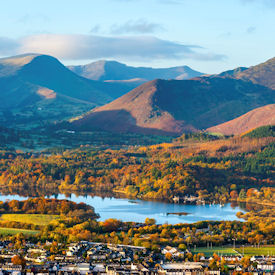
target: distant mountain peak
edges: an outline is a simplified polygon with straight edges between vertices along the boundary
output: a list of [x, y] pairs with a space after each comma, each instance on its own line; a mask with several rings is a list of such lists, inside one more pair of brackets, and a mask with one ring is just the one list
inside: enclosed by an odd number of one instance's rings
[[[92, 80], [107, 81], [124, 81], [136, 79], [142, 79], [146, 82], [157, 78], [166, 79], [189, 79], [195, 77], [201, 76], [203, 74], [194, 70], [187, 66], [181, 66], [166, 68], [139, 67], [128, 66], [128, 65], [115, 61], [111, 60], [100, 60], [85, 65], [73, 66], [68, 66], [69, 69], [81, 76], [88, 78]], [[141, 83], [138, 81], [136, 86]]]
[[43, 61], [45, 64], [49, 63], [58, 63], [62, 66], [63, 66], [57, 59], [51, 56], [47, 55], [32, 53], [27, 53], [29, 54], [24, 54], [10, 57], [2, 58], [0, 60], [0, 77], [2, 76], [14, 74], [21, 70], [25, 67], [27, 66], [31, 66], [32, 63], [40, 63], [41, 67], [43, 65]]
[[262, 85], [268, 87], [272, 89], [275, 89], [275, 76], [274, 78], [275, 72], [275, 57], [272, 58], [262, 63], [255, 66], [250, 67], [246, 70], [243, 71], [239, 73], [236, 77], [244, 80], [248, 80], [253, 82], [254, 83]]
[[0, 60], [0, 64], [12, 65], [17, 66], [23, 66], [29, 63], [35, 59], [36, 58], [40, 56], [42, 56], [42, 54], [28, 53], [29, 54], [25, 54], [8, 57], [2, 58]]
[[[0, 59], [0, 116], [2, 110], [8, 110], [12, 113], [14, 112], [19, 113], [19, 118], [25, 119], [24, 113], [27, 109], [27, 115], [33, 115], [32, 120], [38, 120], [66, 119], [73, 116], [81, 114], [96, 106], [104, 104], [118, 97], [116, 93], [126, 92], [121, 85], [116, 83], [112, 84], [94, 81], [82, 77], [74, 73], [66, 67], [56, 58], [48, 55], [38, 54], [24, 54]], [[36, 113], [38, 109], [43, 111]]]

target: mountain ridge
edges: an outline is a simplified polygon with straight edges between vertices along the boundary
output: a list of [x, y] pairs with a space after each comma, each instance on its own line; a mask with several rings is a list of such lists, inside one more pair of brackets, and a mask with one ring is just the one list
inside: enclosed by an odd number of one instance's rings
[[84, 65], [72, 66], [68, 66], [69, 69], [78, 74], [89, 79], [103, 81], [122, 81], [138, 79], [144, 82], [159, 78], [164, 79], [188, 79], [200, 76], [204, 74], [192, 69], [188, 66], [181, 66], [166, 68], [139, 67], [128, 66], [128, 65], [115, 61], [101, 60]]
[[264, 62], [254, 66], [248, 68], [248, 69], [238, 73], [236, 77], [240, 79], [251, 81], [256, 84], [262, 85], [270, 88], [274, 90], [275, 88], [275, 57], [272, 58]]
[[234, 119], [207, 129], [207, 131], [212, 132], [221, 133], [227, 135], [238, 135], [248, 131], [262, 126], [271, 125], [275, 125], [275, 104], [270, 104], [255, 109], [241, 116]]
[[64, 66], [59, 60], [52, 56], [40, 54], [24, 54], [0, 59], [0, 98], [1, 104], [0, 109], [0, 113], [8, 111], [11, 115], [8, 119], [0, 115], [0, 123], [7, 123], [19, 121], [26, 121], [30, 122], [31, 118], [35, 121], [48, 121], [68, 119], [73, 116], [79, 115], [94, 107], [107, 103], [111, 101], [127, 91], [122, 85], [116, 84], [104, 83], [87, 79], [77, 75]]
[[[137, 126], [139, 132], [147, 128], [146, 132], [162, 131], [168, 134], [180, 134], [184, 132], [203, 130], [236, 118], [256, 108], [275, 103], [275, 92], [262, 80], [262, 86], [248, 79], [243, 79], [237, 76], [241, 73], [245, 72], [251, 68], [238, 68], [223, 74], [197, 77], [190, 80], [162, 80], [158, 79], [145, 83], [134, 89], [127, 94], [104, 106], [97, 108], [81, 118], [73, 122], [72, 126], [76, 128], [99, 129], [109, 131], [135, 131]], [[105, 122], [108, 127], [104, 126]], [[271, 65], [275, 66], [275, 62]]]
[[[270, 103], [274, 98], [274, 94], [270, 89], [241, 80], [218, 78], [202, 78], [199, 80], [155, 80], [144, 84], [138, 87], [127, 94], [108, 104], [93, 110], [79, 121], [75, 121], [72, 125], [84, 127], [83, 124], [88, 129], [98, 129], [112, 131], [112, 124], [110, 120], [116, 125], [115, 131], [125, 131], [125, 128], [131, 130], [131, 126], [159, 130], [169, 133], [177, 134], [205, 129], [218, 124], [234, 118], [247, 112], [254, 108], [259, 107], [265, 102]], [[122, 112], [127, 112], [128, 116], [123, 118]], [[112, 116], [106, 116], [107, 113], [114, 112]], [[118, 126], [120, 120], [121, 130]], [[103, 126], [105, 122], [108, 127]], [[246, 92], [250, 89], [250, 93]], [[226, 92], [224, 87], [227, 87]]]

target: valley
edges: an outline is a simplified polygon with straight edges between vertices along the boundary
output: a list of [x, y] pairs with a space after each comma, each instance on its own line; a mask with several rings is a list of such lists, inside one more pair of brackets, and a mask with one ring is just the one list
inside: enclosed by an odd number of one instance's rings
[[[41, 55], [27, 55], [2, 60], [0, 83], [4, 83], [1, 95], [0, 136], [0, 233], [2, 241], [18, 253], [18, 247], [26, 242], [33, 246], [43, 246], [52, 262], [72, 254], [78, 257], [95, 249], [107, 255], [104, 264], [108, 267], [110, 257], [119, 263], [127, 259], [154, 269], [153, 263], [205, 260], [208, 267], [214, 269], [219, 261], [217, 254], [242, 257], [240, 263], [249, 256], [259, 253], [269, 255], [274, 250], [274, 166], [274, 122], [274, 86], [261, 73], [274, 65], [274, 59], [252, 68], [239, 68], [216, 75], [203, 75], [184, 67], [157, 70], [145, 68], [131, 68], [121, 64], [101, 63], [68, 69], [53, 57]], [[39, 256], [24, 251], [25, 258], [45, 262], [44, 252]], [[122, 67], [121, 74], [114, 75], [112, 65]], [[175, 79], [149, 79], [151, 75], [160, 74], [163, 78], [174, 77]], [[125, 255], [112, 254], [110, 247], [121, 250]], [[81, 251], [72, 253], [70, 249], [77, 243]], [[133, 81], [143, 74], [148, 73], [148, 79]], [[187, 80], [186, 70], [195, 77]], [[143, 254], [135, 253], [135, 249], [142, 249]], [[91, 255], [84, 260], [94, 262]]]
[[275, 59], [274, 55], [275, 35], [275, 0], [148, 0], [61, 0], [55, 1], [13, 0], [1, 2], [0, 15], [2, 25], [0, 37], [0, 275], [275, 275]]

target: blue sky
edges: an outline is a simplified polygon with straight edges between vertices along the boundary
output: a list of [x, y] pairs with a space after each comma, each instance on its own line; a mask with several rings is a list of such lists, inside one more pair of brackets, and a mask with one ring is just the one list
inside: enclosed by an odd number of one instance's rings
[[275, 41], [275, 0], [23, 0], [1, 1], [0, 16], [1, 23], [0, 40], [0, 56], [7, 56], [30, 52], [36, 52], [54, 55], [66, 64], [82, 64], [101, 59], [117, 60], [135, 66], [165, 67], [183, 65], [188, 65], [195, 69], [207, 73], [215, 73], [240, 66], [249, 66], [257, 64], [274, 57]]

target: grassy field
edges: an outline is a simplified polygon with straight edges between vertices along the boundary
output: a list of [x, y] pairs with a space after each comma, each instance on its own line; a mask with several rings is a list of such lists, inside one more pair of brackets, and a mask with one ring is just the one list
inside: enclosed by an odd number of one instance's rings
[[211, 249], [212, 248], [203, 247], [199, 247], [195, 249], [192, 249], [191, 252], [195, 254], [200, 253], [205, 253], [203, 254], [207, 257], [214, 255], [212, 254], [215, 253], [219, 255], [235, 255], [239, 254], [237, 252], [232, 249], [234, 248], [228, 247], [214, 247]]
[[37, 225], [45, 225], [49, 224], [52, 220], [58, 219], [59, 217], [58, 215], [54, 215], [38, 214], [4, 214], [1, 216], [1, 220], [12, 221], [20, 222]]
[[191, 252], [195, 254], [200, 253], [204, 253], [206, 257], [212, 256], [214, 252], [215, 253], [221, 256], [224, 255], [234, 255], [243, 254], [243, 251], [246, 256], [252, 256], [259, 255], [257, 256], [266, 255], [264, 256], [270, 255], [274, 256], [275, 254], [275, 245], [270, 245], [272, 246], [260, 246], [260, 248], [249, 246], [251, 247], [240, 247], [233, 249], [233, 247], [213, 247], [212, 249], [205, 247], [199, 247], [195, 249], [192, 249]]
[[259, 248], [255, 247], [247, 247], [241, 248], [243, 247], [237, 248], [236, 247], [236, 251], [238, 251], [241, 255], [244, 252], [245, 255], [249, 256], [258, 255], [258, 256], [265, 255], [265, 256], [270, 255], [275, 255], [275, 246], [260, 246]]
[[0, 235], [5, 235], [3, 236], [10, 235], [15, 235], [19, 233], [23, 233], [25, 235], [34, 235], [38, 233], [40, 231], [30, 230], [23, 229], [11, 228], [4, 228], [0, 227]]

